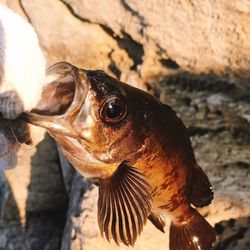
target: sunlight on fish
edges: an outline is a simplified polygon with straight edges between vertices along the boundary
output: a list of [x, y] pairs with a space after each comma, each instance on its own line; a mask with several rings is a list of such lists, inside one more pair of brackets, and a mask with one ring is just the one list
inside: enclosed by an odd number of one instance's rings
[[171, 108], [147, 93], [123, 83], [101, 71], [83, 70], [67, 63], [59, 63], [52, 66], [49, 70], [49, 74], [58, 75], [58, 79], [55, 79], [47, 85], [37, 107], [30, 113], [23, 113], [22, 119], [37, 126], [45, 127], [61, 147], [65, 156], [80, 173], [91, 180], [99, 187], [98, 209], [98, 222], [101, 233], [108, 241], [112, 240], [117, 244], [123, 243], [128, 246], [133, 246], [149, 218], [156, 228], [163, 232], [165, 227], [164, 216], [169, 216], [171, 220], [170, 231], [170, 250], [210, 250], [215, 239], [216, 235], [214, 230], [195, 208], [209, 205], [213, 198], [213, 193], [211, 185], [206, 175], [196, 161], [186, 127]]

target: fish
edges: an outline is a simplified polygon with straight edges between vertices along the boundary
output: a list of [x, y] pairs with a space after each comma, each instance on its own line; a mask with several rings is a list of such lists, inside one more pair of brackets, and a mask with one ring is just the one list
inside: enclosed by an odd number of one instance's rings
[[155, 97], [144, 91], [124, 83], [100, 70], [87, 70], [77, 67], [66, 62], [60, 62], [51, 66], [47, 73], [48, 83], [45, 87], [38, 105], [30, 112], [23, 113], [21, 119], [36, 126], [45, 128], [60, 146], [64, 155], [78, 172], [98, 186], [98, 223], [101, 234], [109, 241], [132, 247], [149, 219], [159, 231], [164, 231], [166, 216], [171, 219], [169, 242], [169, 250], [210, 250], [216, 238], [216, 231], [196, 209], [210, 204], [213, 198], [213, 190], [208, 178], [196, 161], [187, 129], [181, 120], [172, 108], [161, 102]]

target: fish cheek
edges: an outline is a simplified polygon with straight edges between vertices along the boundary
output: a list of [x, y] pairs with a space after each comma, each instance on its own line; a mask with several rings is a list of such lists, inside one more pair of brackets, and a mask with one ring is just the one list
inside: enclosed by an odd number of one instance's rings
[[91, 107], [92, 111], [87, 114], [91, 115], [93, 121], [89, 130], [91, 136], [88, 142], [85, 142], [88, 151], [101, 161], [108, 163], [117, 162], [121, 162], [129, 157], [128, 156], [135, 152], [143, 145], [144, 139], [142, 134], [142, 130], [140, 127], [140, 123], [136, 122], [133, 116], [128, 114], [122, 121], [115, 123], [111, 123], [105, 122], [101, 119], [100, 114], [100, 108], [99, 104], [96, 100], [92, 103]]
[[82, 138], [82, 142], [90, 152], [100, 151], [103, 147], [103, 149], [107, 149], [107, 145], [109, 144], [109, 138], [108, 136], [109, 132], [106, 127], [102, 120], [101, 120], [99, 116], [100, 104], [101, 106], [100, 101], [97, 100], [94, 94], [90, 90], [90, 92], [86, 98], [85, 103], [81, 111], [81, 113], [74, 122], [74, 126], [76, 127], [79, 132], [80, 137]]
[[139, 150], [142, 146], [144, 142], [144, 134], [143, 134], [141, 129], [132, 122], [134, 121], [127, 121], [124, 125], [119, 128], [118, 130], [112, 131], [111, 138], [112, 141], [110, 145], [110, 149], [109, 149], [114, 158], [118, 161], [129, 160], [130, 156]]

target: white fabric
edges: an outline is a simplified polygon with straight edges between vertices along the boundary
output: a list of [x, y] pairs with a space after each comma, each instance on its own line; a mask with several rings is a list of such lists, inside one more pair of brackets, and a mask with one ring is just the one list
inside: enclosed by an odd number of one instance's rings
[[[6, 119], [15, 119], [25, 110], [27, 111], [32, 109], [36, 104], [39, 99], [45, 77], [45, 59], [39, 45], [39, 42], [36, 34], [32, 26], [21, 17], [8, 8], [0, 4], [0, 112]], [[0, 121], [0, 170], [9, 168], [16, 164], [16, 154], [18, 146], [18, 143], [9, 136], [8, 128], [4, 128]]]

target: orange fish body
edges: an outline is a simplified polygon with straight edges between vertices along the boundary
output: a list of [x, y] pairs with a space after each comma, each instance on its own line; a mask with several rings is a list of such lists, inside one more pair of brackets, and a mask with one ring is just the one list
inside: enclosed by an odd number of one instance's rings
[[120, 82], [100, 71], [88, 71], [80, 69], [66, 63], [58, 63], [50, 69], [49, 74], [56, 74], [55, 78], [44, 91], [43, 95], [37, 109], [23, 115], [23, 119], [35, 125], [45, 127], [60, 145], [66, 157], [80, 173], [94, 182], [99, 186], [98, 213], [98, 221], [101, 232], [108, 240], [112, 239], [118, 244], [133, 245], [148, 219], [160, 230], [164, 231], [164, 216], [170, 216], [171, 220], [170, 235], [170, 250], [210, 250], [215, 238], [215, 231], [206, 221], [191, 205], [198, 207], [207, 206], [213, 198], [212, 188], [207, 177], [196, 162], [186, 128], [170, 107], [161, 103], [157, 99], [142, 91]]

